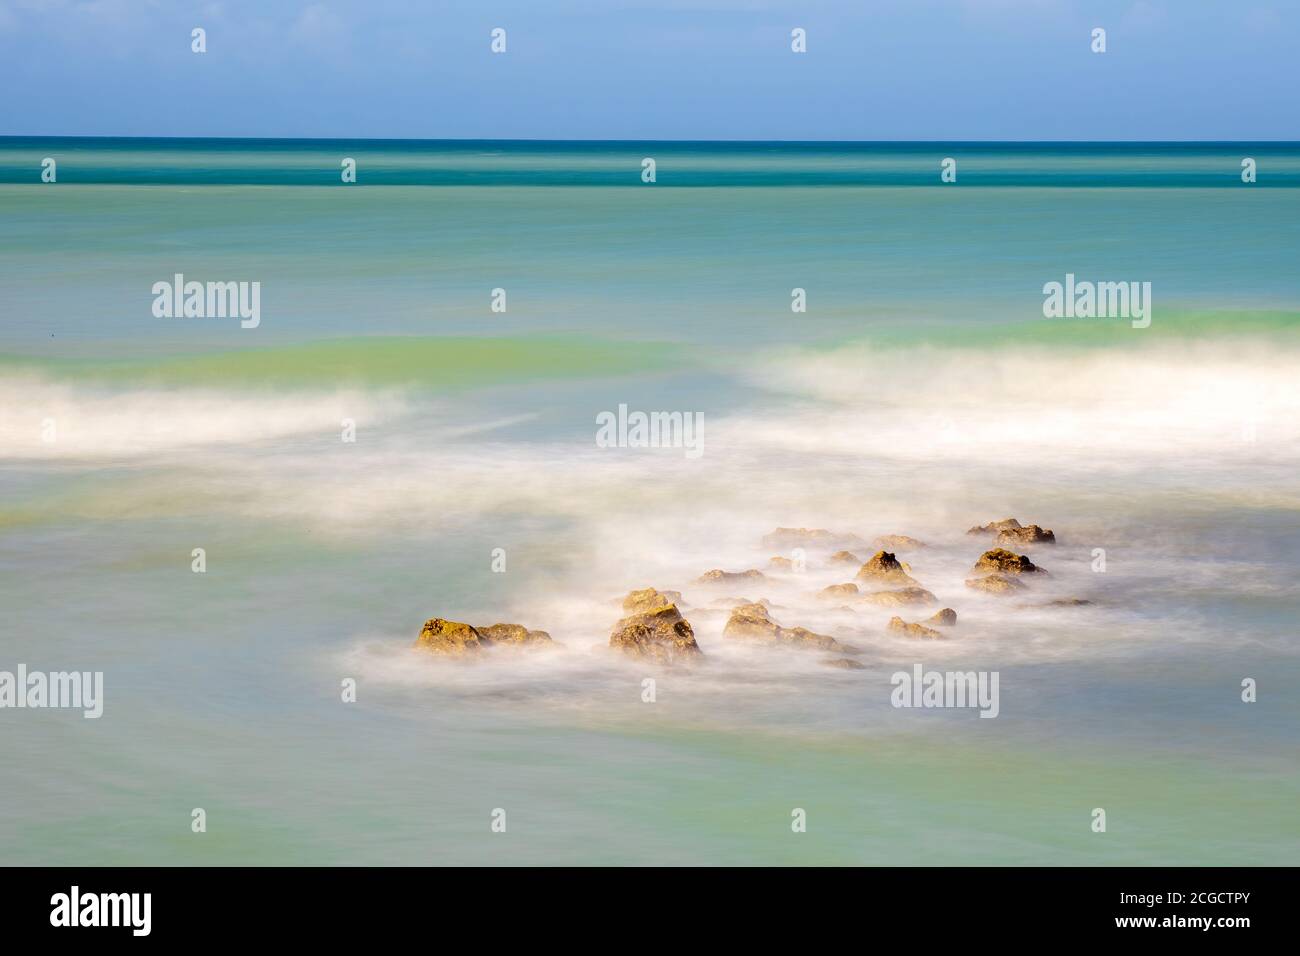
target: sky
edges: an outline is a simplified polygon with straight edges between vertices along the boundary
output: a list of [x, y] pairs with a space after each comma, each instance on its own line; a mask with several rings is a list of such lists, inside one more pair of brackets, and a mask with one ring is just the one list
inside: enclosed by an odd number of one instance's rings
[[[0, 0], [0, 135], [200, 136], [551, 139], [961, 140], [1300, 140], [1300, 0], [567, 0]], [[191, 52], [191, 30], [206, 30], [207, 53]], [[806, 30], [807, 53], [791, 52], [791, 30]], [[1091, 52], [1093, 28], [1106, 29], [1106, 53]], [[506, 53], [490, 51], [492, 29], [505, 29]]]

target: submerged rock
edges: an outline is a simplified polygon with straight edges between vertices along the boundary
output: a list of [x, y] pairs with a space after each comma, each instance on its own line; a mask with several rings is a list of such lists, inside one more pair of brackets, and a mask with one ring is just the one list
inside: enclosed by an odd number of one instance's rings
[[907, 550], [913, 550], [928, 547], [924, 542], [906, 535], [891, 535], [878, 536], [873, 542], [873, 546], [890, 551]]
[[463, 656], [477, 653], [486, 647], [495, 645], [510, 646], [539, 645], [557, 646], [548, 632], [530, 629], [518, 624], [501, 623], [485, 626], [473, 626], [464, 623], [435, 618], [427, 621], [413, 647], [430, 652], [454, 656]]
[[618, 621], [611, 632], [609, 646], [634, 656], [649, 658], [661, 663], [670, 664], [696, 659], [702, 656], [690, 624], [681, 615], [675, 604], [668, 604], [649, 611], [632, 614]]
[[904, 565], [899, 562], [893, 553], [881, 550], [860, 567], [855, 580], [877, 583], [885, 583], [909, 585], [919, 584], [908, 575]]
[[888, 631], [901, 634], [909, 638], [942, 639], [943, 635], [938, 631], [921, 624], [905, 622], [901, 617], [895, 616], [889, 620], [887, 627]]
[[1056, 539], [1053, 531], [1044, 529], [1037, 525], [1030, 525], [1026, 527], [1010, 528], [999, 531], [994, 543], [999, 546], [1017, 546], [1041, 544], [1056, 544]]
[[862, 601], [885, 607], [893, 607], [923, 605], [937, 603], [937, 599], [932, 593], [920, 586], [875, 592], [863, 596]]
[[841, 669], [865, 669], [865, 665], [850, 658], [833, 658], [820, 661], [824, 666], [833, 667]]
[[971, 588], [989, 593], [1001, 594], [1010, 593], [1025, 587], [1022, 581], [1014, 577], [998, 573], [966, 580], [965, 585]]
[[1016, 554], [1008, 550], [1000, 548], [996, 548], [983, 553], [972, 570], [986, 572], [1010, 574], [1041, 573], [1043, 569], [1037, 566], [1026, 556]]
[[622, 608], [626, 614], [647, 613], [666, 606], [682, 604], [682, 594], [677, 591], [659, 591], [653, 588], [646, 588], [632, 591], [622, 600]]
[[760, 598], [757, 602], [749, 598], [728, 597], [716, 598], [711, 602], [711, 606], [726, 608], [730, 609], [744, 605], [756, 603], [769, 607], [772, 607], [770, 600], [766, 598]]
[[463, 656], [480, 652], [488, 643], [476, 628], [470, 625], [438, 618], [434, 618], [426, 621], [413, 647], [433, 653], [453, 656]]
[[750, 604], [734, 609], [723, 631], [723, 637], [774, 644], [801, 645], [845, 652], [856, 650], [842, 644], [831, 636], [816, 633], [801, 627], [790, 628], [784, 627], [770, 617], [768, 609], [760, 604]]
[[857, 597], [859, 593], [859, 589], [857, 585], [852, 583], [843, 583], [829, 586], [821, 590], [817, 595], [820, 599], [835, 600], [849, 599]]
[[521, 625], [500, 623], [487, 626], [478, 626], [474, 628], [487, 643], [492, 644], [518, 645], [531, 644], [549, 644], [554, 643], [549, 633], [541, 630], [531, 630]]
[[740, 572], [730, 572], [719, 569], [713, 569], [700, 576], [695, 583], [702, 584], [760, 583], [767, 580], [765, 575], [760, 571], [753, 569]]
[[924, 623], [939, 626], [955, 626], [957, 622], [957, 615], [954, 609], [948, 608], [943, 608]]
[[833, 548], [855, 547], [862, 544], [862, 539], [856, 535], [836, 533], [826, 529], [784, 528], [779, 527], [762, 538], [762, 547], [778, 551], [787, 551], [796, 547]]
[[970, 535], [991, 534], [1010, 529], [1016, 529], [1021, 527], [1020, 522], [1014, 518], [1007, 518], [992, 522], [986, 525], [973, 527], [966, 532]]
[[838, 550], [829, 557], [829, 562], [833, 564], [849, 564], [857, 566], [862, 564], [862, 560], [858, 556], [847, 550]]

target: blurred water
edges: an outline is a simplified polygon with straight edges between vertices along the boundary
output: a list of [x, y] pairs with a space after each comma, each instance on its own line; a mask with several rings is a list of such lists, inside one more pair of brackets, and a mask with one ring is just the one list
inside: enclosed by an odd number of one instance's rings
[[[106, 714], [0, 710], [0, 859], [52, 863], [1291, 863], [1297, 851], [1300, 563], [1297, 192], [1205, 182], [1237, 147], [1052, 147], [1050, 177], [1033, 150], [980, 148], [954, 188], [906, 181], [930, 147], [668, 149], [700, 188], [673, 189], [667, 160], [655, 188], [606, 187], [625, 146], [360, 146], [362, 186], [292, 185], [336, 144], [77, 143], [55, 186], [0, 185], [0, 668], [104, 670]], [[814, 593], [853, 576], [810, 549], [808, 569], [741, 590], [694, 585], [702, 571], [768, 567], [760, 537], [777, 526], [827, 527], [863, 537], [906, 532], [931, 547], [899, 556], [960, 620], [946, 641], [917, 643], [886, 634], [887, 609], [837, 610]], [[646, 586], [682, 590], [707, 663], [694, 671], [655, 672], [602, 651], [624, 591]], [[1032, 553], [1051, 573], [1020, 600], [980, 596], [962, 584], [984, 544], [965, 529], [1010, 514], [1054, 528], [1060, 543]], [[408, 652], [422, 621], [433, 616], [547, 628], [565, 649], [459, 666]], [[776, 618], [858, 644], [864, 671], [829, 670], [817, 654], [738, 646], [722, 637], [721, 597], [770, 598]], [[149, 286], [179, 270], [194, 278], [262, 280], [264, 324], [153, 318]], [[1042, 285], [1064, 275], [1154, 282], [1154, 322], [1042, 320]], [[1001, 715], [891, 708], [889, 675], [919, 662], [930, 669], [999, 671]], [[705, 452], [596, 448], [595, 415], [619, 406], [703, 412]], [[26, 154], [58, 154], [64, 143], [5, 141], [0, 180], [17, 184]], [[1296, 168], [1297, 151], [1276, 147], [1261, 172]], [[209, 833], [189, 833], [191, 807], [208, 810]], [[791, 287], [808, 288], [809, 312], [790, 313]], [[491, 288], [509, 289], [509, 312], [488, 311]], [[1060, 596], [1094, 602], [1070, 608], [1026, 607]], [[1241, 678], [1259, 680], [1259, 702], [1240, 702]], [[1092, 808], [1107, 808], [1108, 834], [1089, 832]], [[358, 679], [358, 703], [339, 702], [342, 678]], [[794, 807], [808, 811], [808, 833], [789, 832]], [[495, 807], [508, 810], [508, 833], [489, 832]], [[207, 574], [190, 573], [194, 547], [207, 549]], [[341, 419], [357, 421], [357, 443], [340, 442]], [[492, 548], [507, 550], [508, 572], [491, 572]], [[658, 680], [655, 704], [640, 700], [645, 676]], [[44, 419], [58, 421], [59, 441], [42, 441]]]

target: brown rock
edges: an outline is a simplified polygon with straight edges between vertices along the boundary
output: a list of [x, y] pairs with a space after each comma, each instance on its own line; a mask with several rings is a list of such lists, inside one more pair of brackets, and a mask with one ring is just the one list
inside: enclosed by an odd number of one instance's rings
[[852, 670], [857, 669], [865, 669], [865, 665], [849, 658], [834, 658], [832, 659], [825, 659], [820, 662], [825, 666]]
[[651, 611], [631, 615], [618, 621], [611, 632], [609, 646], [634, 656], [649, 658], [660, 663], [671, 664], [697, 659], [702, 653], [696, 642], [691, 625], [682, 616], [675, 605], [670, 604]]
[[990, 534], [1002, 531], [1008, 529], [1013, 529], [1021, 527], [1019, 521], [1014, 518], [1009, 518], [992, 522], [986, 525], [973, 527], [968, 530], [967, 534], [973, 535], [984, 534]]
[[413, 647], [430, 652], [452, 656], [461, 656], [478, 653], [487, 643], [477, 629], [470, 625], [438, 618], [427, 620]]
[[1044, 529], [1037, 525], [1030, 525], [1026, 527], [1012, 528], [1005, 529], [999, 532], [994, 543], [999, 546], [1018, 546], [1042, 544], [1055, 544], [1056, 540], [1053, 531]]
[[874, 539], [873, 546], [890, 551], [913, 550], [928, 547], [924, 542], [906, 535], [884, 535]]
[[666, 606], [681, 604], [682, 594], [677, 591], [659, 591], [654, 588], [647, 588], [632, 591], [622, 600], [622, 608], [626, 614], [649, 613]]
[[811, 646], [823, 649], [845, 652], [851, 650], [830, 636], [815, 633], [801, 627], [786, 628], [771, 618], [767, 608], [760, 604], [751, 604], [734, 609], [723, 631], [723, 636], [728, 638], [750, 640], [762, 643]]
[[830, 600], [841, 600], [847, 598], [855, 598], [859, 593], [859, 589], [857, 585], [852, 583], [845, 583], [828, 586], [820, 591], [817, 596], [820, 598]]
[[954, 609], [948, 608], [944, 608], [928, 619], [926, 623], [939, 626], [955, 626], [957, 622], [957, 615]]
[[984, 572], [1012, 574], [1037, 573], [1043, 571], [1026, 556], [1016, 554], [1008, 550], [1000, 548], [996, 548], [983, 553], [972, 569], [977, 572]]
[[901, 589], [875, 592], [865, 595], [862, 600], [879, 606], [892, 607], [923, 605], [937, 603], [937, 598], [929, 591], [920, 587], [909, 587]]
[[770, 569], [793, 573], [794, 565], [791, 559], [779, 556], [770, 557], [768, 564]]
[[893, 553], [881, 550], [861, 566], [856, 576], [856, 580], [874, 583], [885, 583], [907, 585], [917, 585], [917, 582], [910, 577], [902, 564], [898, 561]]
[[828, 560], [834, 564], [850, 564], [856, 566], [860, 565], [862, 561], [859, 557], [847, 550], [840, 550], [832, 554]]
[[765, 575], [760, 571], [752, 569], [741, 572], [729, 572], [718, 569], [714, 569], [707, 572], [697, 579], [695, 583], [702, 584], [760, 583], [767, 580]]
[[942, 639], [943, 635], [938, 631], [920, 624], [905, 622], [902, 618], [895, 616], [889, 620], [887, 627], [888, 631], [901, 634], [909, 638]]
[[991, 574], [986, 576], [965, 580], [966, 586], [989, 593], [1002, 594], [1009, 593], [1024, 588], [1024, 584], [1019, 579], [1003, 574]]
[[530, 630], [521, 625], [513, 624], [495, 624], [486, 627], [480, 626], [474, 628], [483, 640], [490, 644], [518, 645], [531, 644], [549, 644], [554, 642], [548, 632], [537, 630]]

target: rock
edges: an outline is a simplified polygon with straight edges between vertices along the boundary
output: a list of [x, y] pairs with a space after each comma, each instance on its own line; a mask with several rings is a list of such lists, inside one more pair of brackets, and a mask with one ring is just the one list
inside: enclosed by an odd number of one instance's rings
[[833, 667], [841, 669], [865, 669], [865, 665], [849, 658], [833, 658], [820, 661], [824, 666]]
[[1019, 546], [1039, 544], [1055, 544], [1056, 540], [1053, 531], [1044, 529], [1037, 525], [1030, 525], [1026, 527], [1012, 528], [1005, 529], [999, 532], [994, 543], [999, 546]]
[[859, 593], [859, 589], [856, 584], [849, 583], [828, 586], [820, 591], [817, 596], [822, 599], [834, 600], [838, 600], [846, 598], [855, 598]]
[[835, 533], [825, 529], [789, 528], [778, 528], [762, 538], [762, 547], [777, 551], [788, 551], [796, 547], [833, 548], [842, 548], [862, 545], [862, 539], [855, 535]]
[[926, 623], [939, 626], [955, 626], [957, 622], [957, 615], [954, 609], [948, 608], [944, 608], [928, 619]]
[[487, 644], [478, 630], [468, 624], [437, 618], [427, 620], [413, 647], [430, 652], [453, 656], [463, 656], [480, 652]]
[[850, 564], [856, 566], [860, 565], [862, 561], [859, 557], [847, 550], [840, 550], [832, 554], [828, 560], [833, 564]]
[[784, 627], [770, 617], [767, 608], [760, 604], [750, 604], [735, 609], [724, 628], [723, 637], [748, 640], [772, 644], [803, 645], [845, 652], [850, 650], [831, 636], [814, 633], [802, 627], [790, 628]]
[[991, 574], [986, 576], [966, 580], [965, 585], [974, 589], [997, 594], [1009, 593], [1021, 589], [1025, 586], [1019, 579], [1001, 574]]
[[901, 617], [893, 616], [886, 627], [888, 631], [901, 634], [909, 638], [942, 639], [943, 635], [938, 631], [920, 624], [905, 622]]
[[677, 591], [659, 591], [654, 588], [647, 588], [632, 591], [622, 600], [622, 608], [626, 614], [646, 613], [654, 611], [665, 606], [682, 604], [682, 594]]
[[684, 619], [673, 603], [650, 611], [633, 614], [619, 620], [614, 626], [609, 639], [609, 646], [634, 656], [649, 658], [660, 663], [671, 664], [697, 659], [702, 656], [689, 622]]
[[1013, 529], [1021, 527], [1019, 521], [1014, 518], [1009, 518], [992, 522], [986, 525], [973, 527], [968, 530], [967, 534], [973, 535], [984, 534], [990, 534], [1002, 531], [1008, 529]]
[[862, 600], [879, 606], [892, 607], [922, 605], [937, 603], [937, 598], [929, 591], [920, 587], [909, 587], [903, 589], [874, 592], [864, 596]]
[[484, 627], [478, 626], [474, 628], [480, 635], [483, 640], [490, 644], [518, 645], [531, 644], [549, 644], [554, 643], [548, 632], [537, 630], [530, 630], [521, 625], [500, 623]]
[[767, 580], [765, 575], [760, 571], [752, 569], [741, 572], [729, 572], [718, 569], [714, 569], [707, 572], [697, 579], [695, 583], [700, 584], [743, 583], [760, 583]]
[[726, 608], [730, 609], [744, 605], [756, 603], [766, 606], [770, 609], [772, 605], [769, 599], [765, 598], [761, 598], [757, 601], [747, 598], [724, 597], [715, 599], [711, 602], [711, 606]]
[[770, 569], [788, 572], [793, 572], [794, 568], [793, 560], [787, 558], [778, 556], [770, 557], [768, 564]]
[[1090, 600], [1074, 598], [1061, 598], [1026, 606], [1033, 607], [1068, 607], [1089, 606], [1094, 603]]
[[903, 565], [898, 561], [893, 553], [881, 550], [861, 566], [856, 576], [856, 580], [878, 583], [887, 583], [907, 585], [917, 585], [917, 582], [908, 575]]
[[1016, 554], [1008, 550], [1000, 548], [996, 548], [983, 553], [972, 570], [986, 572], [1010, 574], [1041, 573], [1042, 569], [1034, 565], [1032, 561], [1026, 556]]
[[928, 547], [924, 542], [906, 535], [884, 535], [874, 539], [873, 546], [889, 551], [912, 550]]

